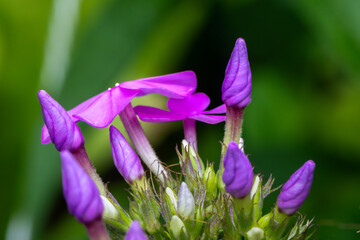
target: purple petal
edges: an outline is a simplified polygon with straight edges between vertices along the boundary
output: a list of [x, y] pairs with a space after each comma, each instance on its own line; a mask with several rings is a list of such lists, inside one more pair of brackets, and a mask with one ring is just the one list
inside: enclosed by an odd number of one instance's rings
[[68, 112], [71, 114], [78, 120], [84, 121], [93, 126], [99, 128], [103, 128], [108, 126], [112, 121], [131, 101], [140, 91], [134, 90], [123, 89], [117, 86], [102, 93], [82, 103]]
[[44, 90], [39, 90], [38, 95], [39, 99], [42, 109], [43, 116], [46, 127], [43, 127], [42, 143], [47, 143], [51, 140], [55, 146], [58, 151], [67, 150], [75, 150], [79, 148], [84, 142], [83, 137], [77, 125], [73, 122], [71, 118], [64, 108], [57, 102]]
[[241, 149], [239, 149], [238, 145], [234, 142], [230, 142], [227, 148], [226, 153], [224, 159], [224, 172], [222, 178], [225, 185], [225, 190], [231, 195], [235, 198], [243, 198], [247, 196], [250, 192], [253, 184], [253, 172], [252, 167], [248, 159]]
[[142, 96], [147, 94], [156, 93], [161, 94], [168, 97], [174, 98], [178, 98], [186, 96], [194, 92], [196, 88], [197, 82], [195, 73], [192, 71], [185, 71], [182, 72], [160, 76], [153, 77], [141, 79], [133, 81], [128, 81], [120, 84], [121, 88], [140, 90], [138, 96]]
[[110, 139], [112, 152], [114, 163], [119, 172], [124, 178], [128, 182], [132, 184], [134, 180], [141, 179], [144, 174], [144, 170], [142, 166], [139, 158], [135, 152], [131, 147], [119, 130], [114, 127], [115, 126], [110, 126]]
[[187, 117], [185, 115], [170, 112], [160, 109], [152, 107], [144, 106], [135, 106], [134, 109], [136, 113], [142, 121], [151, 122], [163, 122], [176, 121], [183, 120]]
[[209, 98], [206, 94], [202, 93], [196, 93], [185, 97], [181, 99], [177, 99], [171, 98], [168, 101], [168, 107], [171, 112], [183, 114], [187, 116], [189, 116], [201, 113], [208, 107], [210, 103], [210, 99]]
[[237, 39], [237, 40], [226, 69], [224, 81], [222, 87], [222, 99], [226, 105], [239, 108], [243, 108], [250, 102], [251, 98], [251, 82], [252, 80], [250, 66], [245, 42], [242, 38]]
[[204, 110], [203, 114], [219, 114], [226, 113], [226, 105], [224, 104], [222, 105], [221, 105], [211, 110], [205, 111]]
[[295, 172], [285, 184], [282, 189], [280, 194], [277, 200], [277, 204], [279, 211], [290, 215], [294, 214], [301, 206], [305, 200], [310, 190], [312, 183], [314, 170], [315, 168], [315, 163], [311, 160], [309, 160], [299, 169]]
[[125, 236], [124, 240], [146, 240], [148, 239], [146, 235], [142, 229], [138, 221], [133, 221], [126, 235]]
[[64, 196], [68, 206], [69, 212], [76, 217], [79, 222], [86, 224], [93, 222], [97, 220], [101, 219], [103, 210], [103, 204], [101, 199], [100, 194], [95, 184], [90, 177], [85, 171], [78, 163], [70, 152], [66, 151], [61, 152], [62, 168], [62, 180], [63, 190]]
[[189, 117], [191, 119], [192, 119], [203, 122], [210, 124], [216, 124], [226, 120], [226, 116], [209, 115], [199, 114], [201, 115], [197, 115]]

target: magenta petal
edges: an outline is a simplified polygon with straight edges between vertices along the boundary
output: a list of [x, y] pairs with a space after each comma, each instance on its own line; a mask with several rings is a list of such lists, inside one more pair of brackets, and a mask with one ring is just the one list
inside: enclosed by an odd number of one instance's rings
[[171, 98], [168, 100], [168, 104], [167, 104], [170, 111], [173, 112], [183, 114], [189, 116], [201, 113], [208, 107], [210, 103], [210, 99], [209, 98], [206, 94], [202, 93], [196, 93], [185, 97], [181, 99], [177, 99]]
[[223, 105], [221, 105], [211, 110], [205, 111], [204, 110], [203, 114], [219, 114], [226, 113], [226, 107], [224, 103]]
[[146, 235], [138, 222], [139, 221], [133, 221], [126, 235], [125, 236], [124, 240], [148, 240], [147, 236]]
[[98, 189], [95, 184], [91, 178], [79, 164], [70, 152], [66, 151], [61, 152], [62, 168], [62, 177], [63, 191], [66, 202], [70, 213], [76, 217], [79, 222], [86, 224], [93, 222], [97, 220], [101, 219], [103, 210], [103, 204]]
[[138, 116], [142, 121], [151, 122], [163, 122], [176, 121], [183, 120], [187, 117], [185, 115], [170, 112], [160, 109], [152, 107], [144, 106], [135, 106], [134, 109]]
[[216, 124], [226, 120], [226, 116], [209, 115], [199, 114], [201, 115], [196, 115], [188, 117], [190, 118], [199, 121], [204, 122], [210, 124]]
[[179, 98], [190, 94], [194, 92], [196, 88], [197, 82], [195, 73], [191, 71], [182, 72], [160, 76], [153, 77], [120, 83], [120, 87], [125, 89], [129, 89], [140, 90], [140, 93], [136, 96], [142, 96], [147, 94], [156, 93], [161, 94], [168, 97], [175, 98]]
[[138, 93], [140, 91], [134, 90], [123, 89], [119, 87], [114, 87], [82, 103], [68, 112], [73, 115], [73, 117], [79, 120], [84, 121], [93, 126], [99, 128], [103, 128], [108, 126], [112, 121], [131, 101]]

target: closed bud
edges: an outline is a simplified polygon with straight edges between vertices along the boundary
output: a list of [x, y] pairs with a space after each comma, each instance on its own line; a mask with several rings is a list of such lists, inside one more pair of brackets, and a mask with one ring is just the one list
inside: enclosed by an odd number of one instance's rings
[[102, 196], [100, 196], [104, 207], [103, 216], [103, 217], [111, 219], [117, 219], [119, 217], [119, 213], [115, 207], [106, 197]]
[[180, 188], [178, 195], [177, 207], [177, 211], [179, 215], [181, 215], [184, 219], [193, 218], [195, 213], [195, 203], [194, 198], [187, 185], [185, 182], [182, 182]]
[[225, 191], [235, 198], [243, 198], [250, 194], [253, 184], [253, 177], [254, 179], [252, 167], [247, 157], [242, 150], [239, 149], [238, 145], [234, 142], [230, 142], [226, 151], [224, 159], [224, 172], [222, 178], [225, 185]]
[[308, 160], [302, 167], [296, 171], [284, 185], [281, 191], [277, 200], [277, 204], [279, 212], [288, 215], [292, 215], [300, 208], [302, 204], [305, 200], [310, 190], [312, 183], [314, 170], [315, 168], [315, 164], [312, 160]]
[[261, 228], [257, 227], [254, 227], [248, 231], [246, 235], [249, 240], [262, 240], [264, 237], [264, 232]]
[[216, 195], [217, 191], [217, 177], [214, 170], [212, 165], [207, 167], [204, 173], [203, 180], [204, 185], [205, 183], [206, 189], [206, 200], [208, 201], [212, 199], [213, 195]]
[[175, 215], [174, 215], [171, 220], [170, 223], [170, 229], [173, 235], [176, 239], [180, 239], [182, 233], [186, 235], [187, 235], [187, 232], [184, 224], [180, 218]]

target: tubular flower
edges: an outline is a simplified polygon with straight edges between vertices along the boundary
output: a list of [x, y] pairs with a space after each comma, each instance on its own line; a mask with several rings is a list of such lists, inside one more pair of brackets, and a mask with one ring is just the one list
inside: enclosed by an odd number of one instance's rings
[[251, 98], [252, 76], [251, 77], [250, 63], [249, 65], [247, 50], [245, 42], [242, 38], [238, 38], [236, 42], [225, 72], [225, 76], [222, 87], [222, 99], [226, 106], [231, 107], [240, 108], [244, 108], [250, 102]]
[[296, 171], [284, 185], [277, 200], [277, 204], [279, 211], [288, 215], [292, 215], [300, 208], [302, 204], [305, 200], [310, 190], [312, 183], [313, 179], [313, 175], [315, 167], [315, 163], [311, 160], [308, 160], [302, 167]]
[[131, 184], [137, 179], [141, 179], [144, 174], [144, 170], [139, 158], [135, 152], [131, 147], [119, 130], [112, 126], [110, 128], [110, 140], [112, 152], [114, 163], [119, 172], [124, 178], [128, 182]]
[[133, 221], [124, 239], [125, 240], [146, 240], [148, 239], [146, 235], [138, 222], [139, 221]]
[[77, 149], [83, 145], [84, 141], [83, 137], [77, 125], [73, 122], [71, 118], [64, 108], [49, 95], [46, 91], [40, 90], [38, 93], [39, 100], [42, 108], [43, 117], [45, 125], [42, 132], [47, 131], [50, 137], [46, 140], [43, 134], [42, 143], [52, 140], [55, 146], [58, 151], [68, 150], [72, 151]]
[[70, 213], [75, 216], [78, 221], [84, 224], [89, 224], [96, 221], [101, 220], [103, 209], [103, 204], [100, 196], [99, 191], [95, 184], [90, 177], [81, 167], [77, 162], [71, 153], [67, 151], [61, 152], [62, 168], [62, 179], [63, 191], [66, 202]]
[[[155, 93], [161, 94], [168, 97], [175, 98], [180, 98], [188, 95], [194, 92], [196, 88], [196, 76], [194, 72], [189, 71], [182, 72], [166, 75], [147, 78], [130, 81], [117, 84], [112, 88], [105, 91], [91, 98], [70, 110], [68, 112], [74, 122], [80, 121], [84, 121], [94, 127], [101, 128], [107, 127], [112, 121], [131, 101], [135, 97], [143, 96], [148, 94]], [[43, 144], [50, 142], [47, 131], [43, 131]]]
[[224, 159], [224, 173], [222, 179], [225, 185], [225, 190], [231, 195], [235, 198], [243, 198], [247, 196], [250, 192], [252, 188], [253, 182], [253, 177], [254, 179], [252, 167], [248, 159], [241, 149], [239, 149], [238, 145], [234, 142], [230, 142], [227, 149]]

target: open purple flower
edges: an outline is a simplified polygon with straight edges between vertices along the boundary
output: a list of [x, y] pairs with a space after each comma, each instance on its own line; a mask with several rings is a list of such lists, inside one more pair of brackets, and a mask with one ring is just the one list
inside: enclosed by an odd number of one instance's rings
[[[38, 93], [39, 100], [42, 108], [42, 111], [45, 124], [45, 129], [48, 133], [50, 137], [49, 138], [53, 142], [55, 146], [58, 151], [68, 150], [72, 151], [77, 149], [84, 144], [84, 140], [82, 135], [77, 125], [73, 121], [69, 115], [63, 107], [57, 102], [44, 90], [40, 90]], [[42, 142], [46, 141], [43, 137]]]
[[244, 108], [250, 102], [251, 98], [252, 76], [251, 77], [250, 63], [249, 65], [247, 50], [245, 42], [242, 38], [238, 38], [236, 42], [225, 72], [225, 76], [222, 87], [222, 99], [226, 106], [231, 107], [240, 108]]
[[114, 127], [115, 126], [110, 126], [110, 139], [113, 158], [116, 167], [125, 180], [131, 184], [136, 180], [142, 178], [144, 174], [144, 170], [142, 166], [139, 158], [135, 152], [131, 147], [119, 130]]
[[125, 236], [124, 240], [146, 240], [148, 239], [146, 235], [138, 222], [139, 221], [133, 221], [126, 235]]
[[235, 198], [243, 198], [247, 196], [250, 192], [252, 188], [253, 182], [253, 170], [250, 162], [247, 157], [244, 153], [235, 142], [230, 142], [227, 149], [224, 159], [224, 172], [222, 176], [222, 179], [225, 185], [225, 190], [231, 195]]
[[96, 221], [101, 220], [103, 209], [103, 205], [98, 188], [90, 177], [80, 165], [69, 151], [61, 151], [62, 169], [62, 179], [63, 191], [65, 199], [67, 203], [68, 207], [70, 213], [75, 216], [78, 221], [84, 224], [89, 224]]
[[[142, 96], [153, 93], [157, 93], [172, 98], [180, 98], [188, 95], [194, 92], [196, 88], [196, 77], [194, 72], [189, 71], [182, 72], [166, 75], [135, 80], [121, 83], [112, 88], [105, 91], [91, 98], [70, 110], [68, 112], [74, 122], [83, 121], [97, 128], [103, 128], [108, 126], [112, 121], [131, 101], [135, 97]], [[48, 133], [43, 129], [43, 139], [42, 143], [45, 144], [49, 142]]]
[[305, 200], [310, 190], [312, 183], [313, 179], [313, 175], [315, 167], [315, 163], [311, 160], [309, 160], [299, 169], [293, 174], [283, 187], [277, 200], [277, 204], [279, 211], [288, 215], [292, 215], [300, 208], [302, 204]]
[[224, 104], [214, 109], [207, 111], [204, 110], [209, 106], [210, 102], [210, 98], [206, 94], [202, 93], [196, 93], [185, 97], [181, 99], [169, 98], [167, 106], [170, 111], [168, 111], [152, 107], [144, 106], [136, 106], [134, 109], [137, 114], [142, 121], [151, 122], [164, 122], [184, 120], [185, 139], [189, 142], [196, 145], [196, 139], [195, 120], [201, 121], [210, 124], [215, 124], [223, 121], [227, 118], [224, 116], [214, 115], [212, 114], [217, 114], [226, 113], [226, 108]]

